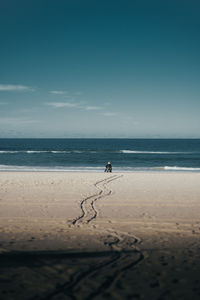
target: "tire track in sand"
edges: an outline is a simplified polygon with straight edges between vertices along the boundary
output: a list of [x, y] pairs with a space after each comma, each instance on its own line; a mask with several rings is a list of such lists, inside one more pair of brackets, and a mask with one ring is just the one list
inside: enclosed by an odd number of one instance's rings
[[112, 193], [112, 189], [108, 189], [107, 184], [112, 181], [122, 177], [122, 175], [115, 175], [110, 177], [96, 182], [94, 185], [98, 190], [99, 188], [99, 192], [93, 195], [87, 197], [81, 201], [80, 206], [81, 211], [81, 215], [72, 221], [73, 226], [74, 225], [82, 225], [90, 223], [91, 221], [97, 217], [98, 212], [96, 208], [95, 207], [95, 202], [101, 198], [108, 196]]
[[[77, 300], [82, 298], [87, 299], [104, 298], [104, 293], [112, 291], [112, 287], [116, 286], [123, 273], [133, 268], [144, 260], [145, 256], [137, 246], [141, 242], [140, 238], [128, 233], [115, 230], [110, 228], [106, 229], [98, 229], [88, 225], [90, 222], [96, 219], [99, 213], [95, 205], [96, 201], [104, 197], [111, 195], [112, 191], [108, 186], [109, 183], [123, 176], [124, 175], [115, 175], [97, 182], [93, 185], [99, 190], [99, 192], [83, 199], [80, 204], [81, 213], [77, 218], [72, 221], [72, 224], [78, 227], [86, 226], [84, 228], [100, 233], [101, 238], [99, 239], [110, 249], [106, 253], [103, 258], [99, 254], [99, 258], [95, 264], [91, 266], [85, 271], [79, 272], [75, 272], [68, 281], [58, 288], [50, 295], [48, 295], [48, 299], [59, 299], [59, 296], [65, 295], [69, 299]], [[98, 251], [95, 256], [98, 258]]]

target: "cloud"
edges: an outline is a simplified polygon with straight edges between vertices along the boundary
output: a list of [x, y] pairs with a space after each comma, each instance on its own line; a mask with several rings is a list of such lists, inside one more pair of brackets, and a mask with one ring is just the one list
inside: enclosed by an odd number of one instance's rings
[[50, 102], [46, 103], [46, 104], [55, 108], [61, 108], [65, 107], [72, 108], [79, 108], [79, 104], [78, 103], [68, 102]]
[[53, 107], [56, 108], [74, 108], [82, 110], [91, 111], [97, 111], [103, 109], [103, 107], [97, 106], [92, 106], [84, 104], [84, 102], [78, 102], [80, 103], [74, 102], [49, 102], [45, 104]]
[[101, 110], [102, 108], [103, 107], [95, 106], [87, 106], [86, 105], [85, 110]]
[[0, 91], [34, 91], [34, 89], [28, 86], [20, 85], [4, 84], [0, 84]]
[[104, 115], [102, 116], [111, 117], [117, 115], [117, 113], [113, 112], [106, 112], [102, 114]]
[[7, 124], [11, 125], [15, 124], [13, 125], [22, 124], [28, 124], [37, 123], [41, 122], [39, 120], [35, 120], [26, 118], [8, 117], [2, 117], [4, 118], [0, 118], [0, 124]]
[[7, 102], [0, 102], [0, 105], [7, 105]]
[[67, 91], [57, 90], [53, 90], [49, 92], [52, 94], [58, 95], [62, 95], [68, 93]]

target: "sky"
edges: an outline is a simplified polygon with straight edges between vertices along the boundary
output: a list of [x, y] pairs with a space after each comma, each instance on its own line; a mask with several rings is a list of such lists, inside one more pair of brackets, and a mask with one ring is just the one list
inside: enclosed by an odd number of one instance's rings
[[12, 0], [1, 1], [0, 2], [0, 138], [31, 138], [35, 137], [70, 138], [100, 137], [127, 138], [200, 138], [200, 2], [196, 0], [172, 0], [162, 1], [147, 0]]

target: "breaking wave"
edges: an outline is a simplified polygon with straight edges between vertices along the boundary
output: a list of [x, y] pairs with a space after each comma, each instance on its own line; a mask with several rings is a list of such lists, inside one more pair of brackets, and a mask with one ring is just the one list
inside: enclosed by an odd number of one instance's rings
[[0, 154], [15, 154], [19, 153], [34, 154], [46, 153], [59, 154], [71, 154], [69, 153], [75, 154], [88, 153], [92, 154], [97, 153], [113, 153], [132, 154], [190, 154], [194, 152], [174, 152], [156, 151], [145, 151], [127, 150], [122, 150], [114, 151], [116, 150], [111, 151], [105, 150], [98, 151], [90, 150], [0, 150]]
[[142, 151], [126, 150], [120, 150], [120, 153], [129, 154], [180, 154], [189, 153], [187, 152], [169, 152], [153, 151]]
[[200, 168], [185, 167], [170, 166], [165, 166], [164, 169], [165, 170], [180, 171], [200, 171]]
[[23, 153], [31, 154], [48, 153], [58, 154], [71, 153], [83, 153], [83, 151], [75, 150], [67, 151], [63, 150], [65, 151], [48, 150], [26, 150], [16, 151], [12, 150], [10, 151], [2, 150], [1, 149], [0, 154], [7, 154], [14, 153], [12, 154]]

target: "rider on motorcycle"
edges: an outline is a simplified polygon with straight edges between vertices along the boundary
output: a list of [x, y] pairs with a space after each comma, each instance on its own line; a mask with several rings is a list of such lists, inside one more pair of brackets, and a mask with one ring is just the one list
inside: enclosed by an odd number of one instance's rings
[[112, 172], [112, 166], [110, 162], [108, 162], [105, 169], [105, 172]]

